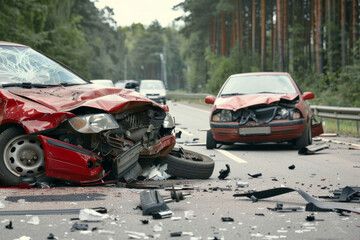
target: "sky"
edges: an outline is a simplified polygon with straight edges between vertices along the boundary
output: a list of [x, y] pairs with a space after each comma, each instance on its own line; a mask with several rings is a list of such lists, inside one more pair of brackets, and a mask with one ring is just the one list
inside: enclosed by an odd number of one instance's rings
[[[117, 23], [117, 25], [122, 27], [131, 25], [134, 23], [141, 23], [147, 26], [151, 24], [155, 19], [159, 22], [162, 27], [166, 27], [171, 26], [174, 19], [178, 17], [184, 15], [182, 10], [173, 11], [172, 7], [184, 1], [182, 0], [94, 0], [95, 6], [100, 9], [105, 8], [103, 7], [108, 6], [114, 10], [114, 19]], [[176, 25], [181, 25], [181, 23], [177, 21]]]

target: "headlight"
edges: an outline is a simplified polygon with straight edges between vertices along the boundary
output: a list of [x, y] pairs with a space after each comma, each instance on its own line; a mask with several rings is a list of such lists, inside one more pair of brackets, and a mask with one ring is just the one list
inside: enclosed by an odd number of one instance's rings
[[280, 118], [281, 119], [287, 119], [289, 116], [289, 112], [288, 110], [284, 108], [281, 108], [277, 110], [277, 114]]
[[89, 114], [87, 115], [86, 115], [74, 117], [70, 119], [69, 120], [70, 125], [77, 131], [83, 133], [97, 133], [106, 130], [115, 129], [119, 128], [119, 126], [113, 116], [109, 114]]
[[162, 97], [165, 97], [166, 95], [166, 93], [165, 92], [161, 92], [159, 95]]
[[294, 110], [291, 115], [291, 118], [294, 119], [300, 119], [301, 118], [301, 114], [298, 110]]
[[169, 112], [166, 112], [166, 116], [163, 123], [163, 127], [166, 128], [174, 128], [175, 126], [175, 119], [171, 116]]
[[213, 121], [227, 122], [231, 122], [232, 120], [232, 112], [229, 110], [221, 110], [220, 112], [213, 115], [212, 118]]

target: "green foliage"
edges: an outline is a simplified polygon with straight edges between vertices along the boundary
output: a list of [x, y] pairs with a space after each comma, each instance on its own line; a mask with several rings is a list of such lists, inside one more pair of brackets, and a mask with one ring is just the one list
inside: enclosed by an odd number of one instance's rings
[[340, 75], [340, 81], [338, 89], [339, 89], [339, 93], [343, 98], [343, 105], [341, 106], [348, 107], [359, 107], [360, 105], [360, 67], [359, 63], [355, 63], [357, 64], [347, 66], [345, 67]]

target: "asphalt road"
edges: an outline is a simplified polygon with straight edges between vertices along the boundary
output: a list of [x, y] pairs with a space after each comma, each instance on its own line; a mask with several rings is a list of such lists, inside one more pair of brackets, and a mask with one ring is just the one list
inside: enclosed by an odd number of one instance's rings
[[[149, 184], [178, 184], [193, 189], [182, 191], [192, 194], [183, 201], [168, 204], [176, 219], [165, 219], [155, 220], [148, 216], [143, 216], [142, 211], [136, 208], [140, 203], [140, 189], [120, 188], [113, 185], [91, 187], [61, 186], [45, 189], [28, 189], [0, 188], [1, 211], [16, 210], [63, 209], [102, 207], [107, 208], [109, 217], [99, 222], [85, 222], [78, 220], [78, 214], [0, 216], [1, 239], [36, 239], [47, 239], [51, 232], [58, 239], [129, 239], [131, 235], [144, 239], [285, 239], [360, 239], [360, 216], [353, 213], [343, 216], [333, 212], [314, 212], [315, 221], [304, 220], [313, 212], [279, 212], [267, 210], [275, 207], [277, 203], [282, 203], [284, 207], [300, 207], [304, 209], [306, 202], [298, 193], [294, 192], [254, 202], [247, 198], [234, 198], [233, 194], [251, 190], [259, 191], [279, 187], [288, 187], [303, 190], [311, 196], [332, 196], [331, 191], [346, 186], [360, 186], [360, 150], [349, 150], [348, 142], [360, 145], [359, 139], [338, 137], [320, 139], [328, 143], [330, 147], [311, 155], [298, 155], [297, 151], [287, 144], [270, 144], [252, 145], [240, 144], [223, 146], [219, 149], [206, 150], [205, 145], [206, 134], [205, 130], [209, 128], [209, 108], [185, 103], [169, 102], [170, 111], [176, 119], [177, 126], [176, 131], [182, 131], [182, 137], [176, 141], [178, 146], [210, 156], [215, 160], [215, 170], [209, 180], [188, 180], [184, 179], [155, 182], [149, 180]], [[225, 180], [218, 180], [219, 171], [227, 164], [231, 167], [230, 174]], [[74, 223], [88, 224], [88, 231], [70, 231]], [[335, 203], [340, 207], [360, 207], [358, 203]], [[250, 186], [243, 188], [237, 188], [237, 182], [247, 182]], [[169, 235], [174, 232], [183, 232], [183, 236], [174, 238]], [[234, 222], [223, 222], [221, 217], [231, 217]], [[250, 178], [249, 174], [262, 173], [259, 178]], [[193, 217], [186, 219], [187, 211], [193, 211]], [[160, 189], [161, 195], [169, 195], [168, 191]], [[39, 224], [33, 224], [34, 217], [39, 219]], [[11, 220], [13, 229], [6, 229]], [[289, 170], [289, 165], [295, 165], [295, 169]], [[141, 220], [149, 220], [149, 224], [144, 224]], [[321, 201], [327, 200], [315, 198]]]

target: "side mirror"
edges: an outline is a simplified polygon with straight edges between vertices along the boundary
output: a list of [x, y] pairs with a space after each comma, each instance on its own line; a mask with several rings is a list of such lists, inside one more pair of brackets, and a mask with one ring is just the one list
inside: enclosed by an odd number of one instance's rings
[[207, 96], [205, 99], [205, 103], [209, 104], [213, 104], [215, 101], [215, 97], [213, 96]]
[[302, 97], [303, 97], [304, 100], [309, 100], [314, 98], [314, 93], [312, 92], [304, 92]]

